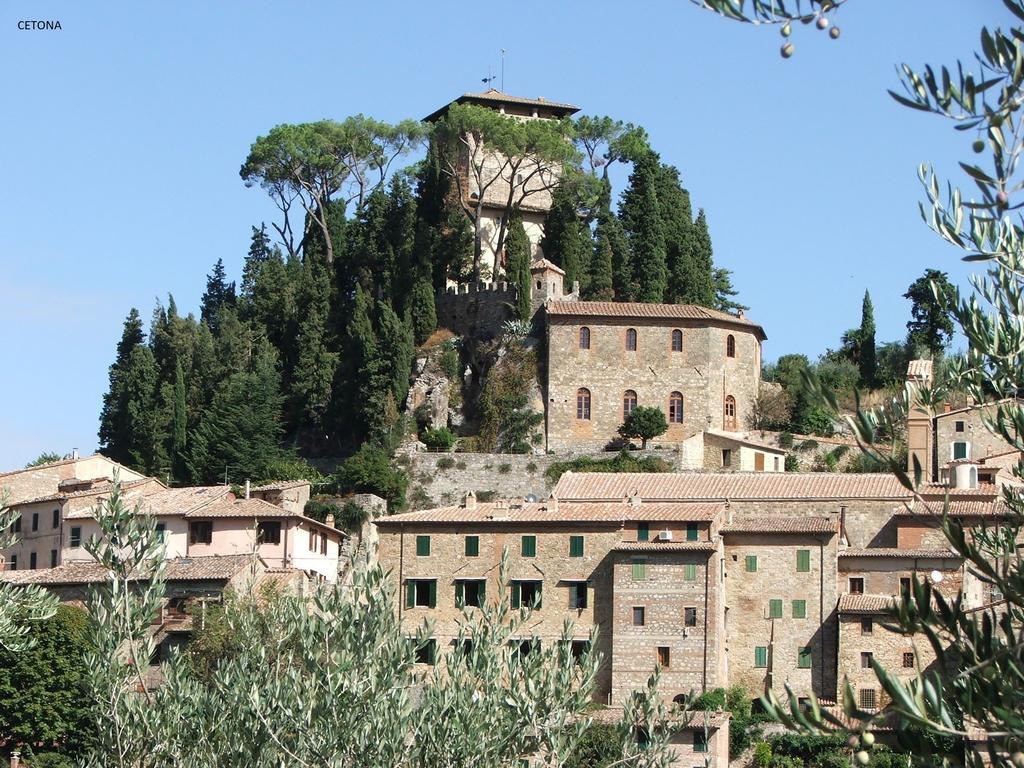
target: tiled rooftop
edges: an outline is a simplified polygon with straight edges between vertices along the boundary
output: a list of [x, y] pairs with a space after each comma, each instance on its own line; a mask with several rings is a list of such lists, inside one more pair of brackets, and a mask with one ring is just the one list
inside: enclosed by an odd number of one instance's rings
[[[953, 517], [1001, 518], [1011, 513], [1003, 499], [998, 498], [993, 500], [981, 499], [950, 499], [948, 507], [948, 514]], [[894, 515], [902, 517], [941, 517], [944, 509], [944, 499], [932, 499], [926, 504], [916, 502], [909, 506], [903, 506], [894, 510]]]
[[856, 614], [883, 614], [894, 604], [894, 598], [890, 596], [862, 594], [846, 594], [839, 597], [838, 608], [839, 613]]
[[939, 548], [927, 549], [905, 549], [881, 547], [873, 547], [869, 548], [848, 548], [837, 553], [840, 558], [910, 558], [919, 559], [923, 558], [940, 559], [960, 559], [959, 555], [948, 549]]
[[723, 534], [742, 533], [783, 534], [794, 533], [836, 533], [838, 529], [838, 519], [818, 517], [793, 517], [763, 516], [734, 518], [733, 522], [723, 526], [720, 530]]
[[[252, 555], [231, 555], [168, 559], [164, 575], [168, 581], [213, 580], [225, 580], [233, 577], [254, 561]], [[65, 585], [98, 583], [108, 580], [108, 571], [98, 563], [82, 563], [66, 563], [54, 568], [0, 572], [0, 581], [17, 584]]]
[[[93, 496], [104, 496], [108, 495], [114, 484], [108, 481], [99, 483], [92, 487], [83, 490], [60, 492], [19, 502], [19, 504], [32, 504], [53, 501], [62, 501], [74, 498], [83, 498]], [[122, 481], [121, 486], [122, 490], [126, 491], [153, 483], [159, 484], [158, 480], [148, 477], [130, 481]]]
[[716, 551], [716, 545], [709, 541], [699, 541], [697, 542], [623, 542], [613, 547], [613, 551], [626, 552], [638, 552], [651, 553], [664, 552], [668, 553], [691, 552], [702, 552], [711, 553]]
[[259, 498], [239, 499], [223, 498], [206, 505], [191, 510], [185, 513], [186, 518], [265, 518], [302, 517], [300, 513], [290, 511]]
[[677, 319], [724, 322], [729, 324], [746, 326], [759, 333], [763, 340], [766, 336], [761, 326], [744, 317], [739, 317], [728, 313], [688, 304], [660, 304], [629, 302], [590, 301], [552, 301], [545, 305], [548, 316], [585, 317], [613, 317], [632, 318]]
[[[177, 515], [201, 508], [228, 495], [231, 490], [226, 486], [204, 486], [177, 488], [167, 488], [160, 485], [153, 492], [131, 493], [132, 487], [156, 480], [147, 479], [133, 483], [123, 483], [122, 487], [126, 492], [124, 496], [125, 503], [131, 506], [141, 503], [141, 508], [144, 513], [156, 516]], [[91, 507], [68, 512], [65, 516], [66, 520], [89, 519], [95, 517], [95, 509]], [[110, 488], [100, 491], [80, 492], [80, 495], [108, 495]]]
[[636, 494], [646, 501], [781, 500], [910, 499], [909, 493], [891, 474], [702, 472], [676, 473], [587, 473], [565, 472], [555, 487], [553, 495], [560, 500], [619, 500]]
[[657, 521], [710, 521], [725, 508], [720, 504], [673, 504], [643, 503], [636, 506], [616, 500], [616, 502], [583, 503], [559, 502], [555, 505], [545, 502], [524, 503], [508, 502], [478, 502], [475, 507], [449, 506], [389, 516], [375, 521], [378, 526], [398, 525], [404, 523], [478, 523], [529, 522], [533, 523], [575, 521], [619, 523], [634, 520]]
[[282, 481], [258, 486], [251, 488], [251, 492], [257, 492], [281, 490], [286, 490], [304, 486], [310, 485], [310, 481], [306, 480], [298, 480], [294, 481]]

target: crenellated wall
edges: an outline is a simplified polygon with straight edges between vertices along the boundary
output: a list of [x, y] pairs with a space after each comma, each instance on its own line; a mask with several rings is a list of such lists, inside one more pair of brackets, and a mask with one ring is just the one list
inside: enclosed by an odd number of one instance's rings
[[480, 282], [449, 287], [446, 292], [437, 294], [435, 298], [438, 326], [447, 328], [458, 335], [470, 335], [485, 339], [497, 337], [500, 333], [502, 324], [514, 317], [514, 308], [518, 293], [515, 286], [506, 282], [490, 283]]

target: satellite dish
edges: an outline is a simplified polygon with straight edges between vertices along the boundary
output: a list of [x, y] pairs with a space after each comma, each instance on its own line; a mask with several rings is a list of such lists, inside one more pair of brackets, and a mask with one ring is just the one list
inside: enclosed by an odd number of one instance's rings
[[525, 497], [525, 501], [528, 503], [534, 503], [538, 500], [534, 494], [529, 494]]
[[937, 570], [933, 570], [930, 575], [931, 581], [936, 584], [942, 582], [944, 578], [943, 574]]

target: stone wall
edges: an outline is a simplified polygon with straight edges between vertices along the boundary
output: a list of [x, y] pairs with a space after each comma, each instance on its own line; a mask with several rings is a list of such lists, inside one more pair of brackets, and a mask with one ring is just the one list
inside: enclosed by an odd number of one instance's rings
[[497, 338], [504, 322], [513, 318], [517, 292], [516, 286], [508, 283], [480, 283], [470, 285], [462, 284], [456, 287], [449, 287], [446, 292], [437, 294], [435, 299], [438, 322], [438, 327], [445, 328], [460, 336], [470, 335], [483, 339]]
[[[760, 384], [760, 344], [754, 332], [743, 328], [675, 318], [580, 317], [548, 316], [548, 449], [559, 451], [575, 448], [598, 449], [617, 439], [617, 430], [624, 418], [623, 400], [626, 389], [637, 392], [637, 405], [658, 407], [668, 416], [670, 393], [679, 391], [683, 398], [683, 422], [670, 424], [668, 431], [653, 443], [678, 443], [698, 432], [708, 429], [744, 430]], [[577, 419], [577, 392], [583, 388], [589, 391], [591, 400], [590, 419]], [[736, 424], [725, 424], [724, 401], [729, 394], [736, 400]], [[671, 351], [671, 332], [677, 328], [683, 332], [683, 351]], [[626, 331], [631, 328], [637, 330], [637, 350], [625, 350]], [[590, 348], [580, 350], [579, 333], [583, 326], [590, 329]], [[728, 335], [735, 337], [736, 356], [725, 355]]]

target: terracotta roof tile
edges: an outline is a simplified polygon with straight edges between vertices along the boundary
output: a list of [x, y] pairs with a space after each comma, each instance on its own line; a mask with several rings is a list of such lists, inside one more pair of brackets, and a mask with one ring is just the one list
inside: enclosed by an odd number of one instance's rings
[[[32, 504], [53, 501], [62, 501], [74, 498], [83, 498], [93, 496], [107, 496], [113, 487], [113, 482], [103, 482], [90, 488], [77, 491], [70, 491], [55, 493], [44, 496], [17, 502], [21, 504]], [[121, 486], [122, 490], [127, 491], [148, 484], [156, 483], [163, 488], [157, 479], [147, 477], [132, 481], [122, 481]]]
[[[254, 561], [251, 555], [231, 555], [184, 558], [176, 558], [166, 562], [165, 578], [169, 581], [212, 580], [230, 579]], [[62, 585], [100, 583], [107, 580], [108, 572], [101, 564], [93, 562], [66, 563], [54, 568], [0, 572], [0, 581], [16, 584]]]
[[[141, 504], [142, 513], [157, 516], [181, 515], [223, 498], [231, 492], [227, 486], [206, 486], [175, 488], [167, 488], [160, 484], [152, 491], [132, 492], [134, 485], [142, 485], [146, 482], [159, 482], [149, 478], [135, 483], [122, 483], [122, 489], [128, 491], [123, 498], [128, 505], [133, 506]], [[95, 517], [95, 507], [91, 507], [68, 512], [65, 516], [65, 520], [88, 519]], [[101, 491], [79, 492], [83, 496], [91, 495], [108, 496], [110, 488]]]
[[720, 530], [723, 534], [742, 533], [783, 534], [794, 533], [826, 533], [835, 534], [838, 529], [838, 520], [834, 519], [818, 517], [792, 517], [764, 516], [735, 518], [732, 523], [723, 526]]
[[883, 614], [894, 604], [894, 598], [890, 596], [862, 594], [846, 594], [839, 597], [838, 608], [839, 613], [858, 614]]
[[933, 369], [933, 361], [929, 359], [916, 359], [909, 362], [906, 374], [907, 378], [931, 378]]
[[580, 501], [619, 500], [636, 494], [646, 501], [785, 500], [891, 499], [896, 500], [911, 499], [909, 494], [891, 474], [702, 472], [666, 473], [585, 473], [565, 472], [552, 492], [561, 501]]
[[881, 547], [871, 547], [869, 548], [848, 548], [837, 553], [840, 558], [891, 558], [895, 559], [904, 558], [911, 558], [918, 559], [922, 558], [939, 559], [963, 559], [951, 550], [942, 548], [924, 549], [905, 549]]
[[[951, 517], [1003, 518], [1012, 513], [1002, 498], [992, 500], [982, 499], [950, 499], [947, 510]], [[894, 515], [904, 517], [941, 517], [944, 509], [944, 499], [931, 499], [928, 504], [911, 503], [909, 507], [905, 505], [894, 510]]]
[[256, 492], [280, 490], [285, 490], [310, 485], [310, 481], [306, 480], [296, 480], [294, 481], [283, 481], [261, 485], [250, 488], [251, 492]]
[[767, 338], [761, 326], [749, 320], [728, 313], [688, 304], [664, 304], [629, 302], [589, 301], [550, 301], [545, 305], [548, 316], [586, 317], [608, 317], [678, 319], [722, 322], [734, 325], [745, 326], [757, 332], [763, 340]]
[[532, 262], [530, 268], [531, 272], [535, 271], [548, 270], [558, 273], [564, 276], [566, 274], [564, 270], [546, 258], [541, 258]]
[[707, 541], [699, 542], [623, 542], [614, 546], [612, 550], [622, 552], [635, 552], [654, 553], [663, 552], [667, 553], [696, 552], [713, 553], [717, 549], [714, 543]]
[[462, 506], [450, 506], [388, 516], [374, 521], [378, 525], [395, 525], [407, 523], [555, 523], [576, 521], [614, 523], [634, 520], [657, 521], [710, 521], [724, 510], [724, 504], [671, 504], [645, 503], [631, 505], [620, 500], [615, 502], [582, 503], [560, 502], [555, 505], [545, 502], [525, 503], [481, 502], [469, 509]]
[[184, 513], [186, 518], [265, 518], [302, 517], [300, 513], [290, 511], [259, 498], [235, 499], [224, 498]]

